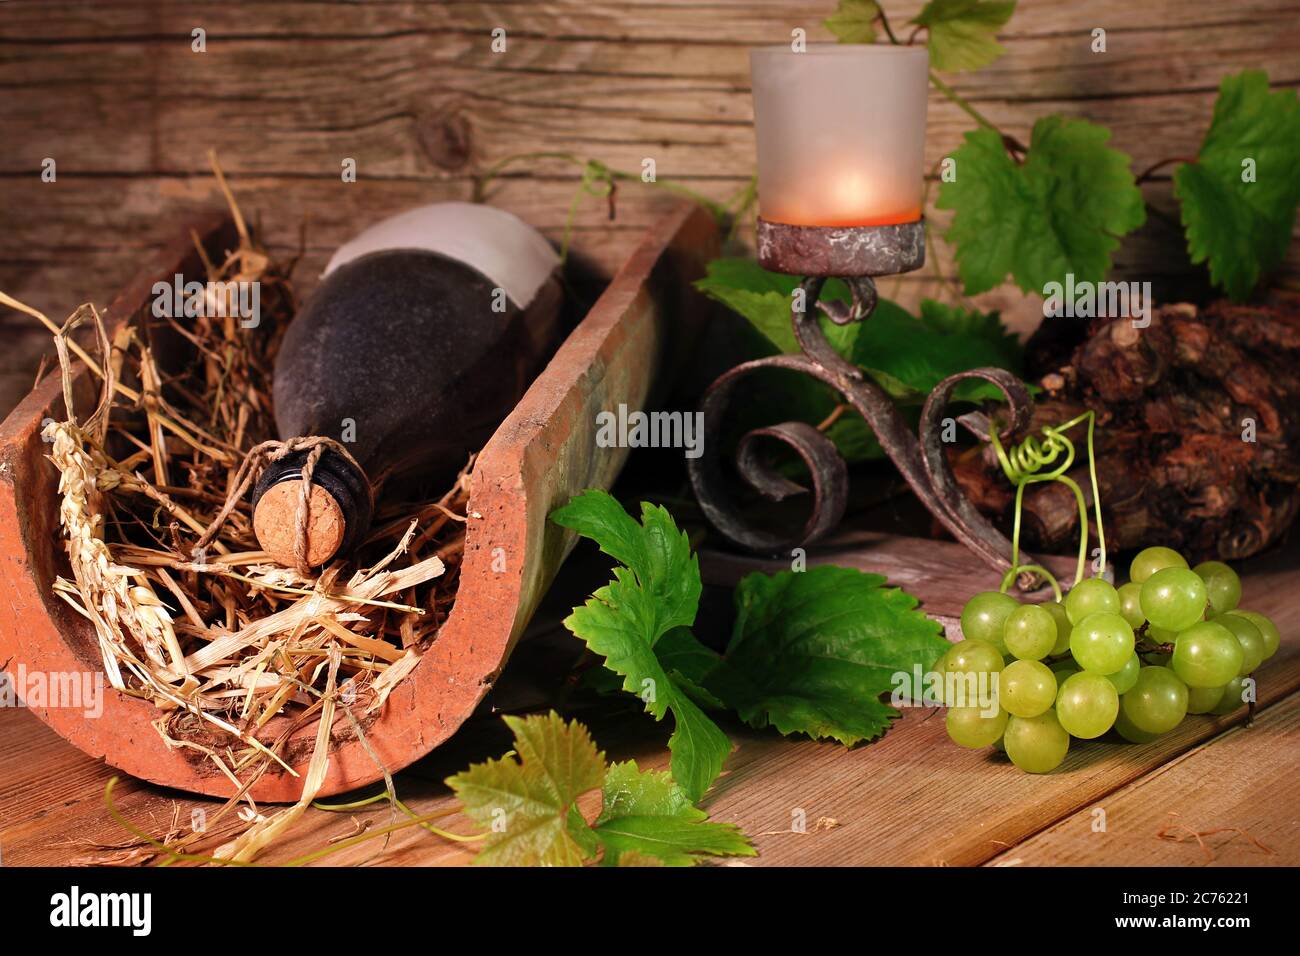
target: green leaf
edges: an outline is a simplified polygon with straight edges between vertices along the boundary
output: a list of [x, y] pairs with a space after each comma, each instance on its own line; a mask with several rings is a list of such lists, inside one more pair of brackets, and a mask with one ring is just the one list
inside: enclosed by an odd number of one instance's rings
[[[691, 698], [696, 690], [690, 680], [675, 681], [659, 658], [656, 645], [668, 632], [693, 624], [702, 587], [696, 557], [690, 553], [689, 542], [665, 509], [643, 503], [641, 525], [630, 518], [616, 500], [603, 491], [589, 490], [552, 514], [553, 521], [597, 542], [602, 549], [627, 565], [614, 570], [614, 580], [596, 591], [585, 605], [575, 608], [563, 624], [605, 660], [606, 667], [623, 677], [622, 689], [639, 696], [657, 721], [671, 711], [676, 725], [669, 741], [673, 775], [692, 800], [698, 800], [718, 776], [731, 745], [727, 737]], [[680, 669], [681, 638], [675, 638], [666, 651]]]
[[840, 0], [835, 13], [823, 21], [824, 26], [842, 43], [874, 43], [876, 36], [873, 21], [878, 17], [880, 12], [878, 4], [872, 0]]
[[[721, 656], [698, 641], [689, 628], [682, 627], [669, 630], [655, 643], [655, 654], [661, 666], [684, 693], [704, 709], [724, 709], [725, 705], [703, 687], [703, 682], [721, 662]], [[621, 676], [606, 668], [587, 669], [583, 675], [583, 686], [599, 694], [614, 694], [623, 692], [623, 682]]]
[[619, 858], [618, 866], [622, 868], [633, 867], [663, 867], [665, 863], [657, 857], [633, 849], [622, 853]]
[[671, 758], [671, 774], [690, 798], [697, 801], [703, 797], [721, 772], [724, 763], [731, 750], [731, 741], [715, 722], [706, 715], [684, 690], [674, 682], [670, 682], [670, 698], [668, 706], [674, 714], [675, 728], [668, 742]]
[[639, 526], [618, 501], [605, 492], [593, 490], [574, 498], [551, 515], [553, 521], [597, 542], [601, 549], [632, 570], [639, 585], [654, 602], [656, 637], [674, 626], [690, 626], [694, 621], [701, 589], [697, 559], [691, 552], [688, 535], [679, 531], [666, 509], [647, 503], [642, 503], [642, 521]]
[[[1300, 173], [1296, 162], [1300, 152], [1300, 103], [1294, 90], [1269, 91], [1267, 73], [1247, 71], [1223, 78], [1211, 123], [1195, 162], [1178, 166], [1174, 175], [1174, 192], [1181, 205], [1181, 215], [1193, 264], [1208, 261], [1211, 280], [1235, 300], [1245, 299], [1263, 276], [1282, 261], [1288, 249], [1300, 194]], [[1244, 180], [1246, 161], [1254, 161], [1253, 182]]]
[[1004, 49], [995, 39], [996, 32], [1005, 25], [1015, 10], [1015, 0], [992, 2], [988, 0], [930, 0], [911, 23], [927, 28], [930, 61], [933, 68], [942, 71], [974, 70], [989, 64], [1002, 55]]
[[688, 628], [680, 627], [667, 632], [655, 645], [655, 651], [661, 665], [680, 689], [704, 709], [722, 709], [726, 706], [702, 686], [708, 677], [721, 664], [721, 656], [700, 642]]
[[997, 366], [1018, 372], [1023, 366], [1023, 348], [1018, 337], [1003, 323], [999, 311], [983, 312], [979, 310], [947, 305], [931, 299], [923, 299], [920, 304], [920, 321], [928, 328], [937, 333], [948, 335], [972, 336], [986, 343], [1000, 355], [1001, 359]]
[[555, 712], [545, 715], [503, 718], [514, 733], [517, 758], [509, 756], [475, 765], [446, 781], [463, 804], [465, 813], [488, 832], [483, 848], [475, 860], [475, 864], [509, 866], [579, 866], [591, 853], [579, 824], [586, 827], [574, 804], [579, 796], [601, 786], [605, 778], [605, 758], [596, 748], [585, 727], [575, 721], [567, 724]]
[[692, 866], [701, 855], [726, 856], [753, 856], [757, 853], [739, 828], [728, 824], [709, 823], [707, 813], [696, 808], [669, 774], [651, 771], [640, 772], [634, 760], [610, 766], [603, 789], [604, 803], [602, 812], [593, 827], [594, 835], [604, 848], [603, 864], [610, 866], [626, 865], [625, 856], [634, 855], [632, 862], [642, 862], [639, 857], [652, 857], [666, 866]]
[[[980, 334], [940, 331], [891, 303], [885, 308], [879, 309], [863, 322], [849, 357], [855, 364], [868, 370], [878, 382], [885, 375], [904, 385], [911, 396], [921, 399], [944, 378], [957, 372], [988, 366], [1018, 370], [1018, 365], [1009, 361], [1003, 344]], [[958, 399], [1001, 398], [1001, 393], [991, 384], [973, 381], [960, 384], [955, 393]]]
[[1076, 282], [1103, 280], [1119, 238], [1145, 222], [1145, 207], [1125, 154], [1106, 146], [1110, 131], [1086, 121], [1053, 115], [1035, 123], [1025, 163], [1017, 165], [1005, 151], [1000, 134], [984, 128], [966, 133], [964, 145], [954, 152], [956, 179], [943, 183], [937, 207], [956, 211], [946, 238], [955, 245], [957, 262], [967, 295], [989, 290], [1011, 275], [1021, 290], [1041, 292], [1050, 281], [1064, 282], [1066, 273], [1073, 273]]
[[898, 589], [882, 587], [885, 578], [846, 568], [822, 566], [804, 572], [752, 573], [741, 581], [736, 591], [737, 621], [722, 666], [710, 676], [707, 686], [754, 727], [773, 726], [783, 734], [804, 733], [815, 738], [833, 738], [847, 745], [877, 737], [899, 713], [878, 699], [895, 687], [894, 675], [928, 669], [949, 646], [938, 623], [917, 610], [917, 599]]

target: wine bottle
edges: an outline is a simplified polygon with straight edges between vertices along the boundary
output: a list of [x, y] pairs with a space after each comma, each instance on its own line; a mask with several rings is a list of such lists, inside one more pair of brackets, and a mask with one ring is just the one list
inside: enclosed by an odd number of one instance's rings
[[[559, 258], [542, 235], [509, 212], [481, 204], [441, 203], [420, 207], [376, 224], [335, 251], [321, 283], [289, 326], [274, 364], [273, 393], [276, 426], [281, 440], [319, 436], [337, 441], [353, 459], [326, 444], [314, 466], [309, 494], [305, 563], [311, 568], [348, 553], [364, 540], [373, 513], [372, 479], [416, 472], [434, 482], [450, 482], [516, 404], [557, 344], [562, 293], [558, 277]], [[295, 450], [266, 466], [253, 492], [254, 531], [262, 548], [283, 565], [295, 566], [303, 467], [311, 450]]]

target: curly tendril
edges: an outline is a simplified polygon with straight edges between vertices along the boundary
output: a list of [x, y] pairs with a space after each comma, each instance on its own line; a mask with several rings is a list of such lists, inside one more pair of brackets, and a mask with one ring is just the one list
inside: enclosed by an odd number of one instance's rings
[[1023, 494], [1028, 484], [1057, 480], [1071, 489], [1078, 505], [1080, 524], [1080, 541], [1075, 581], [1076, 585], [1083, 579], [1087, 557], [1088, 519], [1085, 497], [1078, 484], [1066, 474], [1073, 465], [1076, 455], [1075, 446], [1065, 433], [1082, 422], [1087, 421], [1087, 452], [1099, 547], [1099, 575], [1105, 575], [1107, 558], [1094, 451], [1095, 412], [1089, 410], [1063, 424], [1041, 428], [1042, 440], [1032, 434], [1007, 450], [999, 440], [997, 424], [990, 422], [991, 443], [1005, 475], [1016, 487], [1011, 566], [1000, 586], [1004, 593], [1020, 573], [1031, 571], [1043, 575], [1052, 586], [1057, 598], [1061, 600], [1061, 589], [1054, 576], [1040, 565], [1021, 565], [1019, 560]]

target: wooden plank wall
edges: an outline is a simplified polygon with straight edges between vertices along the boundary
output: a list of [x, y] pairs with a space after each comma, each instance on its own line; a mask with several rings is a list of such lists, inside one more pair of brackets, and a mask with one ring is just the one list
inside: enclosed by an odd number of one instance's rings
[[[105, 302], [188, 208], [219, 201], [205, 154], [216, 147], [246, 210], [261, 222], [274, 249], [288, 255], [305, 243], [301, 276], [307, 288], [336, 244], [374, 219], [419, 202], [470, 196], [472, 174], [513, 153], [561, 149], [632, 171], [653, 156], [660, 174], [721, 199], [744, 185], [754, 165], [747, 55], [752, 45], [787, 42], [794, 26], [814, 40], [830, 38], [821, 25], [834, 0], [556, 0], [552, 2], [410, 2], [323, 0], [78, 2], [74, 0], [8, 0], [0, 12], [0, 288], [60, 317], [83, 301]], [[1278, 88], [1300, 85], [1300, 5], [1294, 0], [1084, 0], [1022, 0], [1003, 37], [1007, 55], [986, 70], [951, 76], [952, 84], [995, 122], [1025, 138], [1034, 119], [1054, 110], [1108, 124], [1138, 171], [1163, 158], [1195, 153], [1222, 75], [1247, 67], [1265, 68]], [[576, 212], [575, 250], [608, 270], [620, 261], [669, 196], [636, 183], [620, 189], [613, 221], [605, 202], [587, 197]], [[559, 238], [574, 192], [575, 168], [544, 160], [516, 166], [491, 197]], [[1124, 277], [1166, 279], [1192, 289], [1178, 230], [1157, 218], [1125, 243], [1116, 265]], [[954, 148], [973, 121], [935, 92], [929, 106], [928, 162]], [[911, 304], [923, 294], [940, 295], [952, 265], [942, 257], [937, 267], [887, 284], [885, 292]], [[31, 320], [7, 315], [0, 330], [6, 341], [0, 373], [28, 377], [34, 361], [12, 332]], [[1004, 288], [981, 297], [1030, 326], [1041, 313], [1038, 300]], [[1145, 187], [1154, 207], [1173, 210], [1167, 176]], [[921, 7], [920, 0], [887, 0], [892, 20], [901, 25]], [[343, 183], [339, 172], [346, 157], [357, 161], [358, 182]], [[57, 182], [44, 184], [38, 174], [46, 157], [57, 162]], [[1091, 52], [1091, 33], [1107, 29], [1107, 53]], [[490, 50], [495, 27], [508, 31], [505, 53]], [[206, 30], [207, 52], [192, 52], [192, 30]], [[1300, 258], [1294, 251], [1284, 273], [1295, 282]]]

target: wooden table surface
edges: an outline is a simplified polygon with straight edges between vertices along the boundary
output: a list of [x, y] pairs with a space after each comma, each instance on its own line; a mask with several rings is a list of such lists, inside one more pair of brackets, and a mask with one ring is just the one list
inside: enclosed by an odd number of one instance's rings
[[[242, 202], [278, 255], [302, 254], [303, 292], [336, 246], [367, 223], [420, 202], [468, 198], [474, 177], [514, 153], [562, 150], [632, 171], [654, 157], [660, 175], [722, 200], [746, 184], [754, 166], [747, 48], [787, 41], [794, 26], [823, 41], [831, 0], [760, 0], [510, 3], [393, 2], [12, 0], [0, 5], [0, 127], [7, 133], [0, 168], [0, 288], [60, 318], [88, 299], [103, 304], [192, 208], [220, 203], [206, 155], [215, 146]], [[761, 851], [749, 864], [1300, 864], [1300, 695], [1300, 549], [1293, 547], [1245, 566], [1246, 603], [1273, 616], [1284, 633], [1283, 649], [1261, 669], [1258, 719], [1195, 717], [1150, 746], [1084, 743], [1051, 776], [1025, 776], [999, 757], [949, 745], [938, 710], [910, 710], [881, 741], [851, 750], [727, 725], [737, 748], [705, 806], [715, 818], [742, 825]], [[1247, 67], [1266, 69], [1278, 89], [1300, 83], [1300, 33], [1293, 1], [1132, 0], [1023, 0], [1001, 40], [1008, 53], [986, 70], [953, 75], [949, 81], [995, 122], [1024, 137], [1037, 118], [1056, 111], [1106, 124], [1137, 169], [1198, 149], [1221, 77]], [[106, 812], [103, 795], [112, 770], [74, 750], [23, 709], [0, 709], [0, 862], [12, 864], [124, 859], [133, 838]], [[850, 534], [833, 560], [873, 568], [890, 559], [895, 583], [922, 594], [958, 577], [973, 591], [991, 583], [956, 546], [893, 544]], [[609, 272], [673, 196], [635, 183], [620, 189], [615, 217], [599, 199], [579, 203], [574, 234], [575, 253]], [[571, 164], [553, 159], [519, 163], [493, 187], [492, 199], [560, 239], [579, 173]], [[484, 713], [437, 753], [397, 776], [400, 793], [421, 813], [451, 805], [442, 778], [509, 745], [496, 718]], [[1183, 296], [1204, 274], [1187, 263], [1180, 231], [1156, 214], [1117, 253], [1113, 278], [1155, 280], [1161, 299]], [[629, 708], [579, 712], [611, 757], [664, 768], [667, 728]], [[0, 314], [0, 410], [25, 393], [49, 341], [26, 317]], [[149, 834], [187, 827], [192, 809], [217, 805], [127, 780], [115, 792], [123, 813]], [[402, 831], [378, 855], [375, 842], [336, 855], [334, 863], [464, 864], [471, 853], [422, 831]], [[343, 815], [312, 811], [265, 859], [281, 861], [387, 820], [387, 810]], [[943, 247], [924, 271], [889, 283], [884, 293], [907, 304], [951, 291], [954, 269]], [[956, 146], [973, 122], [935, 92], [929, 102], [927, 167]], [[1041, 316], [1040, 300], [1004, 286], [977, 299], [1026, 329]], [[505, 672], [528, 691], [532, 647], [566, 646], [551, 617]], [[1142, 186], [1156, 212], [1177, 218], [1167, 169]], [[886, 3], [896, 24], [916, 14], [922, 0]], [[491, 53], [491, 30], [509, 29], [509, 53]], [[1300, 248], [1295, 242], [1279, 274], [1294, 283]], [[1091, 52], [1092, 30], [1108, 30], [1108, 53]], [[207, 52], [192, 50], [192, 30], [206, 30]], [[342, 181], [340, 164], [355, 159], [357, 182]], [[943, 618], [955, 608], [933, 599], [926, 609]], [[49, 159], [58, 161], [55, 183], [40, 177]], [[715, 560], [719, 582], [735, 569]], [[809, 832], [791, 832], [801, 814]]]
[[[1190, 716], [1175, 731], [1148, 745], [1075, 741], [1063, 766], [1048, 776], [1024, 774], [992, 751], [966, 751], [948, 742], [940, 709], [909, 709], [882, 739], [853, 749], [761, 732], [724, 720], [724, 728], [737, 744], [723, 776], [703, 803], [714, 819], [738, 824], [752, 837], [760, 855], [744, 865], [1031, 865], [1035, 864], [1178, 865], [1300, 865], [1300, 547], [1293, 545], [1244, 565], [1244, 604], [1272, 616], [1284, 635], [1280, 651], [1258, 671], [1260, 706], [1249, 729], [1242, 712], [1229, 718]], [[108, 814], [103, 795], [113, 770], [73, 749], [25, 710], [0, 710], [0, 860], [9, 865], [133, 861], [138, 841]], [[490, 702], [512, 709], [538, 705], [580, 648], [556, 626], [570, 595], [590, 586], [574, 568], [542, 611], [536, 635], [521, 645]], [[446, 746], [395, 777], [399, 795], [422, 815], [455, 806], [441, 780], [472, 762], [499, 755], [510, 746], [499, 719], [487, 711], [475, 716]], [[824, 550], [812, 559], [872, 567], [888, 561], [899, 569], [895, 582], [925, 593], [916, 555], [981, 589], [994, 582], [958, 545], [847, 536], [846, 550]], [[610, 701], [565, 712], [586, 722], [610, 760], [635, 758], [641, 766], [666, 770], [668, 722], [656, 724], [634, 707]], [[329, 863], [372, 865], [460, 865], [472, 861], [472, 851], [415, 828], [337, 852]], [[146, 833], [188, 832], [194, 808], [212, 813], [220, 804], [124, 779], [113, 793], [120, 812]], [[282, 863], [391, 820], [387, 808], [345, 813], [311, 810], [262, 860]], [[730, 566], [705, 555], [706, 580], [726, 581]], [[937, 600], [928, 609], [955, 631], [952, 605]], [[455, 813], [441, 823], [453, 832], [473, 833], [468, 819]]]

